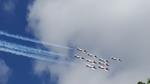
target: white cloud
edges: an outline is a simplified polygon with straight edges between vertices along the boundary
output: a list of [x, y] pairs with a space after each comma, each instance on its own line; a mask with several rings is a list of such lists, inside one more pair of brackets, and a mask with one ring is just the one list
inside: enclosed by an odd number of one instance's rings
[[0, 84], [7, 84], [8, 79], [10, 75], [10, 71], [12, 71], [10, 69], [2, 59], [0, 59]]
[[[150, 32], [149, 26], [150, 18], [150, 1], [146, 0], [114, 0], [110, 1], [106, 0], [41, 0], [36, 0], [32, 6], [30, 6], [30, 11], [28, 21], [29, 19], [29, 24], [36, 35], [38, 37], [42, 40], [62, 45], [66, 45], [70, 43], [79, 47], [86, 48], [90, 51], [105, 58], [112, 55], [122, 58], [124, 60], [121, 64], [117, 64], [113, 67], [111, 72], [107, 73], [99, 72], [92, 72], [86, 68], [82, 65], [77, 63], [74, 64], [69, 67], [63, 67], [63, 66], [58, 69], [59, 65], [55, 65], [55, 67], [51, 66], [48, 68], [43, 68], [43, 70], [47, 69], [54, 73], [55, 73], [55, 69], [60, 77], [59, 84], [77, 84], [82, 83], [93, 84], [93, 83], [97, 84], [101, 83], [106, 84], [112, 83], [119, 84], [131, 84], [135, 83], [139, 80], [147, 79], [150, 75], [150, 67], [146, 66], [150, 64], [150, 51], [149, 53], [150, 47]], [[40, 65], [35, 63], [36, 70], [43, 66], [49, 66], [47, 65]], [[61, 51], [54, 48], [52, 49], [59, 52]]]

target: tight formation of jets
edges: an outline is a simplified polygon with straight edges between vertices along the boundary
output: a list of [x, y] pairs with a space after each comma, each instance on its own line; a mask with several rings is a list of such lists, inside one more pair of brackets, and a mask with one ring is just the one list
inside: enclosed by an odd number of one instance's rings
[[[87, 67], [93, 70], [100, 69], [104, 70], [105, 71], [109, 71], [109, 68], [108, 68], [110, 65], [110, 60], [107, 60], [100, 58], [97, 56], [90, 53], [86, 50], [85, 49], [77, 48], [77, 52], [78, 51], [86, 55], [87, 56], [75, 55], [75, 58], [79, 59], [85, 62], [86, 62], [86, 67]], [[120, 62], [123, 60], [119, 59], [121, 58], [111, 57], [111, 60], [118, 61], [116, 62]]]

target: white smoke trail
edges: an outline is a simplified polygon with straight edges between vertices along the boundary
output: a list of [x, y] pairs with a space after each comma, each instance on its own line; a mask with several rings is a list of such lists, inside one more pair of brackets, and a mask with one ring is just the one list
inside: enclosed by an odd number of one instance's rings
[[65, 64], [65, 62], [58, 61], [50, 59], [47, 59], [47, 58], [36, 55], [22, 52], [19, 52], [15, 50], [4, 48], [0, 47], [0, 51], [1, 51], [14, 54], [17, 55], [21, 55], [22, 56], [31, 58], [44, 61], [54, 63], [61, 64]]
[[47, 42], [37, 40], [28, 38], [26, 37], [21, 36], [7, 33], [7, 32], [0, 31], [0, 35], [3, 35], [4, 36], [13, 38], [25, 41], [33, 42], [34, 43], [41, 44], [49, 46], [52, 46], [60, 48], [69, 49], [73, 49], [68, 47], [55, 44], [52, 44], [51, 42], [51, 44]]
[[0, 39], [0, 46], [4, 46], [8, 48], [14, 49], [20, 51], [29, 52], [35, 54], [40, 54], [38, 55], [42, 54], [41, 55], [49, 57], [51, 54], [59, 56], [65, 56], [62, 54], [57, 53], [53, 52], [50, 52], [45, 50], [37, 49], [25, 46], [16, 44], [14, 43], [7, 42], [5, 41], [1, 41]]
[[62, 54], [55, 53], [53, 52], [49, 52], [44, 50], [36, 49], [28, 47], [21, 45], [16, 44], [4, 41], [1, 41], [0, 39], [0, 51], [6, 52], [18, 55], [22, 55], [23, 56], [32, 58], [40, 60], [52, 62], [59, 63], [64, 63], [62, 64], [68, 63], [62, 60], [55, 59], [55, 56], [61, 56]]

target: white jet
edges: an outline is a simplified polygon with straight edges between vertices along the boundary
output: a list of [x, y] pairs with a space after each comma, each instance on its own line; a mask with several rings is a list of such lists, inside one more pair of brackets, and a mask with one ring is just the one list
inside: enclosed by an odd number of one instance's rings
[[116, 61], [121, 62], [122, 60], [120, 58], [112, 57], [111, 59]]
[[92, 62], [95, 64], [97, 64], [97, 62], [95, 61]]
[[103, 70], [108, 72], [109, 70], [109, 68], [108, 67], [98, 66], [99, 69], [103, 69]]
[[104, 69], [106, 68], [102, 66], [98, 66], [99, 69]]
[[109, 66], [111, 66], [107, 63], [104, 65]]
[[89, 59], [85, 60], [90, 63], [93, 63], [93, 61]]
[[87, 54], [89, 52], [86, 50], [82, 50], [84, 51], [82, 52]]
[[89, 53], [87, 55], [91, 57], [93, 56], [95, 56]]
[[106, 64], [102, 62], [99, 61], [98, 64], [102, 66], [106, 66]]
[[100, 58], [98, 58], [99, 61], [105, 63], [106, 61], [104, 59]]
[[79, 51], [83, 51], [83, 49], [79, 48], [76, 49]]
[[105, 68], [104, 70], [108, 72], [109, 70], [109, 68]]
[[94, 66], [91, 68], [94, 70], [98, 69]]
[[77, 55], [73, 56], [78, 59], [82, 58], [81, 57]]
[[85, 58], [77, 55], [73, 56], [78, 59], [84, 60]]
[[88, 51], [84, 49], [78, 48], [77, 49], [77, 50], [86, 54], [88, 54]]
[[96, 67], [91, 65], [87, 65], [85, 66], [93, 70], [96, 70]]
[[86, 58], [82, 57], [79, 59], [83, 60]]
[[123, 60], [119, 59], [117, 60], [120, 62]]
[[109, 63], [109, 60], [105, 60], [106, 63]]

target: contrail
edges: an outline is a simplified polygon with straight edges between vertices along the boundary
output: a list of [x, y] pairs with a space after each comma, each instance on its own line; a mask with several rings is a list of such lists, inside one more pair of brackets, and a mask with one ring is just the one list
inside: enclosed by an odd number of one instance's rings
[[52, 46], [60, 48], [69, 49], [73, 49], [68, 47], [55, 44], [52, 44], [51, 42], [51, 44], [47, 42], [37, 40], [28, 38], [26, 37], [21, 36], [7, 33], [7, 32], [0, 31], [0, 35], [3, 35], [4, 36], [13, 38], [25, 41], [33, 42], [34, 43], [41, 44], [49, 46]]
[[5, 48], [1, 48], [0, 46], [0, 51], [1, 51], [14, 54], [16, 55], [20, 55], [26, 57], [32, 58], [38, 60], [49, 62], [53, 63], [62, 64], [69, 64], [67, 62], [54, 60], [45, 58], [46, 57], [43, 57], [36, 55], [22, 52], [20, 52], [13, 50]]
[[5, 41], [1, 41], [0, 39], [0, 46], [2, 46], [12, 49], [19, 50], [17, 51], [29, 52], [35, 54], [39, 54], [40, 56], [40, 54], [44, 56], [50, 56], [51, 54], [59, 56], [65, 56], [63, 54], [53, 53], [55, 52], [50, 52], [45, 50], [37, 49], [25, 46], [16, 44], [14, 43], [7, 42]]
[[60, 64], [60, 61], [62, 61], [62, 63], [68, 63], [66, 62], [64, 61], [66, 60], [61, 60], [59, 61], [60, 60], [56, 59], [56, 56], [62, 56], [62, 54], [55, 53], [53, 52], [49, 52], [44, 50], [36, 49], [28, 47], [21, 45], [16, 44], [4, 41], [1, 41], [0, 39], [0, 51], [6, 52], [18, 55], [22, 55], [23, 56], [32, 58], [36, 59], [41, 60], [52, 62], [56, 62], [55, 63], [59, 62]]

